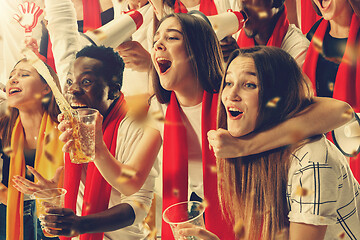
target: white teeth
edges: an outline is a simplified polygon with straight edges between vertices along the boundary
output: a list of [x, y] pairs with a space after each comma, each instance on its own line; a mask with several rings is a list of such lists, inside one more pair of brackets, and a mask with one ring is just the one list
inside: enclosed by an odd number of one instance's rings
[[233, 112], [237, 111], [235, 112], [240, 112], [238, 109], [230, 107], [229, 110], [230, 111], [235, 111]]
[[12, 89], [8, 92], [11, 94], [15, 92], [20, 92], [20, 90], [18, 89]]
[[71, 107], [76, 107], [74, 108], [79, 107], [86, 107], [86, 105], [77, 103], [73, 103], [72, 102]]
[[155, 60], [159, 61], [169, 61], [169, 60], [165, 58], [160, 57]]

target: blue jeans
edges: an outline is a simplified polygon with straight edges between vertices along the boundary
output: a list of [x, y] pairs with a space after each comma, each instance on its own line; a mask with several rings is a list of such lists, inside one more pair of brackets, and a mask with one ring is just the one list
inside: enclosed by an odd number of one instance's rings
[[[24, 226], [24, 240], [57, 240], [60, 238], [49, 238], [44, 236], [41, 227], [40, 222], [37, 218], [35, 210], [36, 206], [34, 200], [33, 200], [24, 201], [23, 228]], [[2, 204], [0, 204], [0, 240], [6, 240], [6, 206]]]

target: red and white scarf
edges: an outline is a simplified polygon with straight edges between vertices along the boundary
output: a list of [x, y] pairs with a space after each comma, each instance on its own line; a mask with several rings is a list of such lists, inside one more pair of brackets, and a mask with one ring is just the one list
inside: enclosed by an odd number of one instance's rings
[[[82, 216], [84, 216], [100, 212], [107, 210], [112, 187], [102, 176], [96, 167], [94, 163], [88, 163], [82, 209]], [[115, 156], [117, 141], [117, 131], [120, 124], [126, 114], [126, 104], [123, 93], [104, 120], [103, 125], [103, 138], [106, 145], [112, 155]], [[68, 153], [65, 157], [65, 167], [64, 188], [68, 191], [65, 197], [65, 208], [70, 208], [76, 213], [76, 206], [81, 175], [83, 164], [72, 164]], [[94, 233], [92, 234], [84, 234], [80, 236], [80, 240], [102, 240], [105, 233]], [[61, 237], [62, 240], [71, 239], [66, 237]], [[101, 189], [101, 194], [99, 194], [99, 189]]]
[[[216, 15], [218, 14], [216, 6], [214, 2], [214, 0], [201, 0], [200, 3], [199, 11], [203, 13], [207, 16]], [[186, 8], [182, 2], [178, 0], [176, 0], [174, 6], [174, 12], [177, 13], [186, 13], [188, 12]]]
[[[174, 92], [172, 92], [170, 101], [166, 112], [165, 121], [163, 143], [163, 211], [169, 206], [176, 203], [188, 200], [188, 147], [186, 130], [181, 117], [182, 111], [177, 100]], [[216, 168], [216, 159], [212, 151], [209, 150], [209, 143], [207, 137], [207, 132], [212, 129], [216, 129], [216, 122], [218, 98], [218, 94], [212, 94], [205, 91], [202, 103], [202, 116], [201, 120], [202, 132], [202, 154], [204, 195], [208, 205], [205, 211], [205, 218], [206, 228], [217, 235], [221, 239], [235, 239], [231, 225], [220, 219], [222, 215], [218, 197]], [[163, 221], [162, 228], [162, 238], [167, 240], [174, 239], [169, 225]]]
[[[344, 55], [338, 69], [334, 86], [333, 94], [333, 98], [344, 101], [351, 105], [355, 112], [360, 112], [360, 56], [359, 52], [360, 48], [360, 18], [354, 13], [351, 21], [349, 34], [345, 50]], [[327, 20], [322, 20], [315, 33], [310, 44], [303, 67], [303, 70], [311, 80], [314, 91], [316, 95], [316, 72], [319, 54], [318, 49], [323, 47], [318, 45], [318, 43], [322, 43], [329, 24]], [[350, 159], [350, 166], [355, 177], [360, 182], [360, 154], [356, 157]]]
[[[284, 5], [284, 10], [280, 16], [276, 24], [272, 34], [269, 39], [266, 45], [267, 46], [272, 46], [279, 47], [280, 49], [283, 40], [288, 30], [289, 25], [289, 21], [287, 17], [287, 10], [285, 6]], [[255, 42], [253, 38], [251, 38], [247, 37], [244, 30], [241, 30], [240, 34], [237, 41], [239, 47], [242, 48], [248, 48], [253, 47], [255, 46]]]
[[301, 0], [301, 29], [304, 35], [305, 34], [306, 35], [310, 30], [313, 25], [321, 18], [319, 15], [317, 15], [314, 9], [310, 0]]

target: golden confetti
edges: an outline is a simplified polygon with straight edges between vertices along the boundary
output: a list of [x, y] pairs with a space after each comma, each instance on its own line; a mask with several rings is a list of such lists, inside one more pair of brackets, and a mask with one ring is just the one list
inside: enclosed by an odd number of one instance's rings
[[44, 154], [47, 159], [51, 162], [55, 161], [54, 160], [54, 159], [53, 155], [48, 152], [45, 150]]
[[323, 49], [322, 51], [323, 42], [322, 39], [318, 38], [317, 36], [313, 36], [312, 41], [314, 47], [317, 52], [322, 53]]
[[135, 200], [133, 202], [135, 206], [139, 207], [139, 208], [143, 209], [147, 212], [149, 212], [150, 208], [150, 207], [143, 203], [139, 202]]
[[175, 197], [178, 197], [179, 195], [179, 189], [175, 189], [177, 188], [173, 189], [173, 191], [172, 192]]
[[43, 98], [42, 97], [40, 93], [36, 94], [34, 94], [34, 98], [39, 99]]
[[43, 104], [48, 104], [50, 102], [51, 98], [50, 96], [46, 96], [44, 97], [43, 97], [41, 101], [42, 101]]
[[344, 230], [343, 232], [339, 233], [337, 237], [339, 238], [337, 239], [345, 239], [346, 234], [345, 234]]
[[273, 108], [277, 107], [277, 103], [280, 101], [280, 97], [274, 97], [274, 98], [268, 101], [266, 105], [266, 107], [270, 107]]
[[329, 90], [332, 92], [334, 91], [334, 83], [332, 82], [331, 81], [328, 85]]
[[301, 197], [306, 196], [307, 196], [313, 193], [315, 191], [310, 191], [307, 189], [300, 186], [297, 186], [295, 194]]
[[210, 171], [213, 173], [217, 173], [217, 167], [215, 166], [210, 166]]
[[107, 38], [107, 35], [102, 31], [98, 29], [95, 29], [91, 31], [96, 35], [97, 35], [99, 41], [101, 41]]
[[84, 206], [86, 207], [83, 209], [87, 212], [90, 210], [91, 206], [92, 205], [88, 202], [84, 201]]
[[10, 156], [10, 154], [14, 151], [10, 148], [12, 147], [7, 147], [3, 149], [4, 154], [8, 156]]
[[123, 183], [128, 181], [133, 177], [136, 175], [136, 171], [132, 169], [123, 167], [121, 171], [121, 173], [117, 180], [119, 183]]
[[269, 14], [265, 11], [259, 11], [258, 13], [258, 17], [261, 19], [268, 18], [269, 16]]
[[242, 219], [241, 219], [237, 221], [234, 226], [233, 230], [237, 239], [245, 239], [245, 227], [244, 223]]
[[130, 96], [126, 97], [126, 100], [128, 108], [128, 115], [130, 116], [134, 119], [141, 122], [147, 118], [147, 113], [149, 108], [148, 99], [148, 95], [146, 94], [138, 94], [140, 95]]

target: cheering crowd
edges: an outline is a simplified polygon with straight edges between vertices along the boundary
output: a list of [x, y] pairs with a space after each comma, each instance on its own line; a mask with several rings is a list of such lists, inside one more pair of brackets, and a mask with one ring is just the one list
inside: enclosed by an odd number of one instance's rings
[[[162, 220], [162, 213], [171, 205], [187, 201], [200, 201], [204, 209], [204, 228], [187, 223], [176, 226], [182, 240], [190, 236], [205, 240], [262, 239], [360, 239], [360, 172], [359, 143], [348, 155], [332, 143], [337, 141], [328, 133], [353, 120], [360, 107], [360, 3], [356, 0], [79, 0], [46, 0], [10, 1], [2, 2], [0, 34], [0, 75], [1, 79], [0, 126], [1, 153], [0, 168], [0, 240], [65, 239], [83, 239], [102, 240], [175, 239], [169, 224]], [[93, 162], [78, 164], [72, 162], [70, 153], [74, 147], [74, 126], [61, 107], [57, 95], [49, 81], [53, 81], [73, 110], [91, 108], [97, 110], [95, 128], [95, 156]], [[141, 17], [130, 37], [114, 47], [94, 43], [87, 31], [93, 32], [101, 42], [128, 34], [125, 30], [116, 34], [102, 27], [131, 15], [136, 10]], [[46, 215], [36, 214], [40, 206], [32, 197], [37, 191], [63, 187], [66, 191], [63, 206], [46, 206]], [[221, 15], [229, 11], [238, 13], [243, 19], [242, 23], [222, 22]], [[229, 32], [225, 38], [218, 39], [217, 31], [239, 23], [238, 32]], [[36, 61], [23, 53], [29, 48], [37, 57]], [[39, 64], [50, 73], [50, 78], [40, 69]]]

